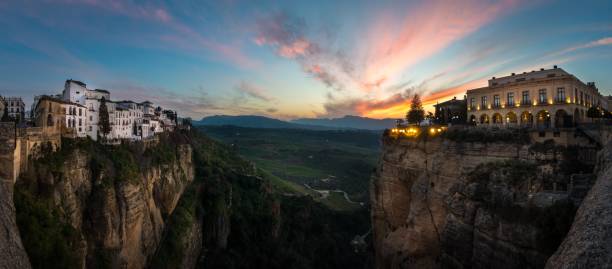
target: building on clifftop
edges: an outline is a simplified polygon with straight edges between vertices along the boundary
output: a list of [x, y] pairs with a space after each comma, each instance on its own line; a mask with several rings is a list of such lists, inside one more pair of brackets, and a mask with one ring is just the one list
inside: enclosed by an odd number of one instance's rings
[[513, 73], [509, 76], [498, 78], [494, 77], [488, 81], [488, 86], [467, 91], [467, 114], [469, 123], [486, 126], [513, 126], [534, 127], [539, 129], [550, 128], [571, 127], [577, 124], [586, 122], [587, 110], [592, 107], [599, 106], [604, 109], [608, 109], [608, 99], [600, 94], [594, 82], [584, 83], [573, 75], [554, 65], [553, 69], [542, 69], [538, 71], [524, 72], [520, 74]]

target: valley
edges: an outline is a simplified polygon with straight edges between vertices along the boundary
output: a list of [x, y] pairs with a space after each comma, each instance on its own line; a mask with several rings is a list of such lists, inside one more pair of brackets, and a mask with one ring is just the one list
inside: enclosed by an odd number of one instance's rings
[[310, 195], [324, 204], [334, 209], [345, 210], [354, 210], [360, 208], [367, 208], [368, 198], [368, 188], [370, 177], [376, 167], [380, 150], [380, 133], [375, 131], [353, 130], [323, 130], [248, 128], [232, 126], [199, 126], [200, 130], [213, 138], [223, 142], [230, 146], [232, 150], [255, 164], [275, 177], [279, 186], [287, 187], [291, 191], [306, 195]]

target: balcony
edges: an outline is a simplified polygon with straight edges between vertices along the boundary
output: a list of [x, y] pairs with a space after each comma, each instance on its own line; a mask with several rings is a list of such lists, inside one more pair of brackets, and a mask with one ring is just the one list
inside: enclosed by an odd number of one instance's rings
[[520, 106], [531, 106], [531, 101], [527, 100], [522, 100], [520, 104]]
[[555, 98], [554, 103], [557, 104], [565, 104], [566, 102], [565, 98], [561, 98], [557, 97], [559, 98]]

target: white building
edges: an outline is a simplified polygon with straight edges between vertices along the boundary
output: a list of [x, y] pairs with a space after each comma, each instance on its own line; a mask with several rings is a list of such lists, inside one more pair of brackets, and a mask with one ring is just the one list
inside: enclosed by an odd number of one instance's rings
[[62, 105], [62, 112], [64, 112], [66, 116], [65, 119], [66, 121], [65, 126], [74, 130], [74, 134], [78, 137], [85, 137], [88, 135], [87, 128], [88, 124], [87, 111], [86, 107], [80, 104], [75, 103], [66, 101]]
[[[67, 114], [66, 121], [66, 125], [70, 128], [76, 128], [79, 137], [88, 136], [95, 140], [98, 137], [104, 136], [101, 132], [99, 121], [100, 119], [100, 107], [103, 101], [103, 99], [109, 115], [109, 121], [111, 129], [110, 133], [106, 135], [106, 139], [140, 139], [152, 137], [157, 133], [174, 129], [176, 116], [174, 112], [169, 110], [164, 110], [160, 107], [155, 108], [152, 102], [146, 101], [139, 103], [127, 100], [115, 102], [111, 100], [110, 91], [99, 89], [92, 90], [87, 88], [86, 84], [80, 81], [70, 79], [65, 82], [64, 89], [60, 97], [68, 103], [75, 104], [75, 106], [68, 109], [68, 113], [77, 113], [75, 114]], [[84, 110], [79, 115], [79, 109]]]
[[9, 97], [5, 99], [5, 102], [8, 108], [8, 112], [9, 116], [17, 120], [22, 120], [25, 116], [25, 104], [22, 99], [21, 97]]

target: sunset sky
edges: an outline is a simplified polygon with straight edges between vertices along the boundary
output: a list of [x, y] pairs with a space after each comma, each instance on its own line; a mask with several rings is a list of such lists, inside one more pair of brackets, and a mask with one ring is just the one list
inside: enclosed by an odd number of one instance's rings
[[91, 88], [110, 89], [113, 99], [149, 100], [195, 118], [218, 114], [253, 114], [285, 119], [304, 117], [335, 117], [349, 114], [379, 118], [404, 116], [411, 96], [415, 92], [422, 95], [426, 105], [457, 96], [461, 98], [467, 89], [485, 86], [488, 78], [558, 65], [584, 81], [595, 81], [603, 95], [612, 93], [612, 1], [345, 1], [130, 1], [108, 0], [1, 0], [0, 8], [0, 94], [6, 96], [22, 96], [29, 105], [33, 95], [59, 93], [66, 79], [71, 78], [83, 81]]

